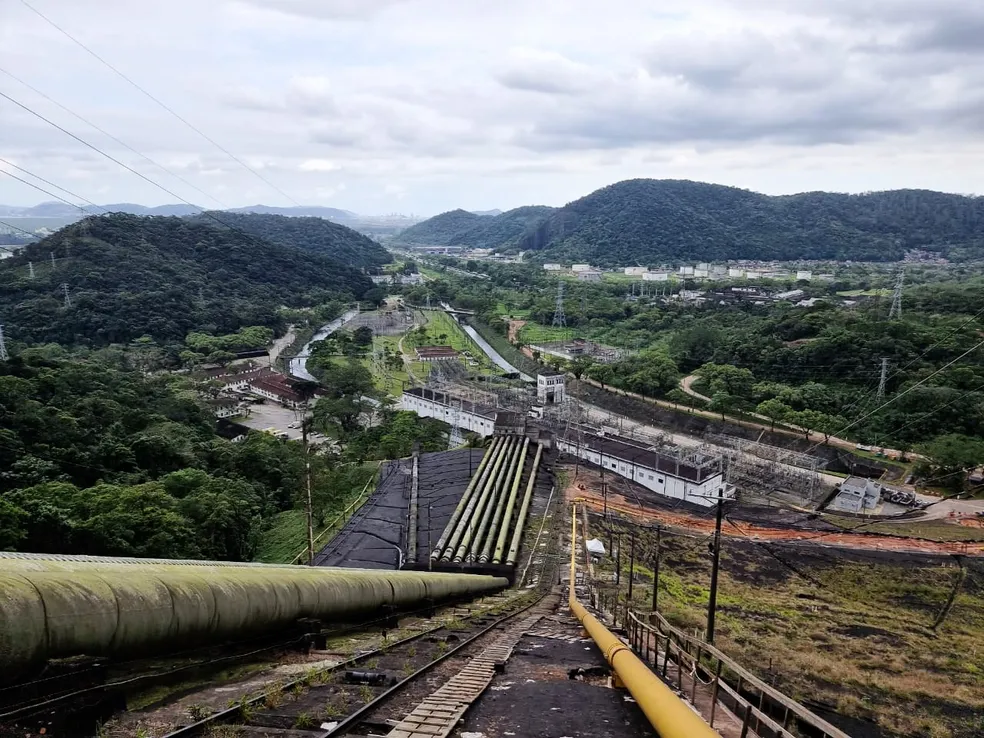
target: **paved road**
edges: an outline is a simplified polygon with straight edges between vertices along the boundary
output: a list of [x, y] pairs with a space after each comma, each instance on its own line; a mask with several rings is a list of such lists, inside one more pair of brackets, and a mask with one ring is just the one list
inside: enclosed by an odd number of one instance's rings
[[292, 323], [284, 336], [274, 341], [273, 345], [269, 352], [269, 365], [273, 367], [277, 359], [284, 350], [293, 343], [296, 337], [296, 332], [295, 327]]

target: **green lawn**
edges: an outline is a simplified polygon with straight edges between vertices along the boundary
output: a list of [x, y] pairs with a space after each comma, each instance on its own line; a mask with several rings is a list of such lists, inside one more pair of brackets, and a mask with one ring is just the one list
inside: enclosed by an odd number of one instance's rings
[[551, 342], [567, 340], [575, 335], [574, 330], [569, 328], [559, 328], [550, 326], [546, 326], [530, 322], [523, 326], [519, 332], [519, 339], [522, 343], [531, 344], [537, 344], [545, 342]]
[[871, 297], [880, 296], [889, 296], [893, 293], [891, 289], [883, 288], [881, 289], [857, 290], [842, 291], [835, 293], [839, 296], [846, 297], [852, 297], [867, 296]]
[[470, 369], [492, 370], [495, 374], [501, 372], [452, 318], [442, 311], [424, 311], [425, 320], [426, 338], [421, 340], [416, 337], [415, 332], [411, 331], [404, 343], [408, 353], [413, 354], [412, 349], [422, 345], [448, 345], [460, 352], [468, 351], [479, 365]]

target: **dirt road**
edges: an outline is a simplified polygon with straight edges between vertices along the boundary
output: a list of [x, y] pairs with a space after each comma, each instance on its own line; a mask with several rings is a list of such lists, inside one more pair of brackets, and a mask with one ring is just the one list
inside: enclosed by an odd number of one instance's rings
[[[801, 543], [814, 542], [819, 545], [865, 550], [910, 552], [944, 555], [984, 556], [984, 542], [939, 542], [915, 538], [868, 533], [856, 533], [772, 527], [746, 522], [728, 522], [721, 531], [725, 536], [747, 538], [755, 541]], [[712, 517], [699, 517], [687, 512], [661, 509], [644, 505], [640, 500], [628, 499], [609, 485], [607, 509], [620, 513], [639, 522], [658, 523], [671, 527], [709, 535], [714, 531], [715, 523]], [[594, 511], [603, 511], [606, 505], [601, 489], [600, 476], [594, 471], [581, 468], [576, 480], [571, 482], [564, 492], [569, 503], [577, 499]]]

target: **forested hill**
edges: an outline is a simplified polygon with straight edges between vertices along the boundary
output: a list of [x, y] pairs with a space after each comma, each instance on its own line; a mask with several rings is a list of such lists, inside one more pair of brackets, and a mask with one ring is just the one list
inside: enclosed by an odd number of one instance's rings
[[487, 216], [479, 215], [460, 209], [443, 213], [416, 224], [400, 232], [393, 240], [400, 243], [415, 245], [450, 245], [456, 236], [475, 227], [483, 220], [494, 216]]
[[[129, 342], [146, 334], [161, 342], [181, 342], [192, 329], [227, 334], [247, 325], [281, 328], [280, 306], [303, 307], [359, 297], [372, 286], [371, 281], [355, 269], [310, 251], [274, 244], [240, 232], [176, 217], [145, 217], [119, 214], [91, 218], [78, 222], [0, 262], [0, 310], [7, 338], [34, 343], [45, 342], [98, 345]], [[64, 306], [63, 283], [67, 285], [71, 306]], [[29, 275], [28, 261], [33, 262], [35, 277]]]
[[[273, 214], [220, 212], [214, 214], [215, 218], [230, 226], [253, 234], [272, 243], [287, 246], [292, 246], [325, 255], [343, 264], [360, 268], [377, 267], [392, 260], [391, 255], [378, 243], [351, 229], [320, 217], [291, 217]], [[201, 215], [194, 219], [216, 225], [215, 220], [207, 215]]]
[[495, 215], [478, 215], [461, 210], [451, 211], [422, 222], [400, 233], [395, 240], [403, 243], [429, 245], [459, 245], [474, 248], [507, 248], [515, 245], [532, 232], [556, 209], [545, 206], [525, 206]]
[[818, 192], [786, 196], [769, 196], [730, 187], [688, 181], [639, 179], [620, 182], [596, 191], [557, 210], [520, 242], [520, 248], [541, 251], [544, 258], [591, 262], [603, 266], [658, 263], [677, 260], [776, 259], [898, 260], [910, 248], [923, 248], [955, 259], [984, 258], [984, 199], [922, 190], [902, 190], [853, 195]]

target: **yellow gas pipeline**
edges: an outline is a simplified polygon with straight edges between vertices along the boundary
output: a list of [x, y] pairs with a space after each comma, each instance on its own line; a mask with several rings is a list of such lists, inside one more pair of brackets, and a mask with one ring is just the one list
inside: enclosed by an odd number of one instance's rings
[[577, 601], [575, 590], [576, 562], [576, 506], [572, 506], [572, 527], [569, 602], [570, 609], [602, 652], [614, 671], [643, 711], [660, 738], [720, 738], [719, 734], [706, 724], [702, 718], [667, 686], [633, 653], [631, 649], [613, 634], [596, 618], [587, 612], [586, 608]]

